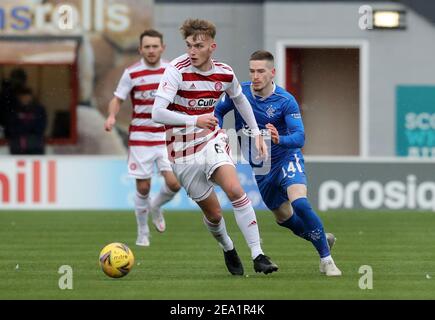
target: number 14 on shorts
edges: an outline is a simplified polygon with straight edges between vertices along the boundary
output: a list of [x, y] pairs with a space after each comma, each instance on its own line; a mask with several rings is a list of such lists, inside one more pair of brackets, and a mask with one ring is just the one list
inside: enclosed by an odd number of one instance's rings
[[299, 157], [298, 159], [297, 156], [295, 161], [289, 161], [287, 168], [287, 170], [284, 165], [282, 168], [282, 170], [284, 178], [294, 178], [296, 174], [296, 172], [303, 173], [302, 167], [301, 166], [299, 162]]

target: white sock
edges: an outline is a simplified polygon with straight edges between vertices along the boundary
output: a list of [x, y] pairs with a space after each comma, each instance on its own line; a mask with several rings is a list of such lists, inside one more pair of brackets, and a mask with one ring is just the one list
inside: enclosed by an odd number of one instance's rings
[[164, 183], [160, 190], [159, 194], [151, 200], [151, 208], [159, 208], [161, 207], [172, 199], [176, 194], [176, 192], [174, 192]]
[[228, 251], [233, 249], [234, 247], [233, 243], [227, 232], [226, 227], [226, 225], [223, 216], [221, 219], [219, 223], [215, 224], [211, 222], [204, 216], [203, 217], [203, 221], [205, 225], [210, 232], [217, 241], [224, 251]]
[[149, 195], [145, 196], [136, 192], [135, 199], [134, 197], [135, 209], [135, 213], [137, 222], [138, 230], [138, 234], [144, 234], [148, 235], [149, 233], [148, 221], [149, 209], [150, 204], [149, 203]]
[[328, 261], [333, 261], [332, 256], [330, 255], [327, 256], [323, 258], [320, 258], [320, 259], [322, 263]]
[[241, 198], [237, 200], [232, 202], [233, 208], [234, 208], [235, 218], [239, 228], [243, 234], [246, 241], [248, 245], [251, 250], [252, 259], [255, 259], [258, 255], [263, 253], [260, 243], [260, 238], [258, 224], [257, 224], [255, 212], [249, 199], [245, 193]]

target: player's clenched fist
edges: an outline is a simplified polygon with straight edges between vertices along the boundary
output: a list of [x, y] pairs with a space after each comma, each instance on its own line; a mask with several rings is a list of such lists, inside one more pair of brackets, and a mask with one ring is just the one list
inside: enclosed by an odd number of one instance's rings
[[267, 125], [266, 123], [266, 128], [270, 131], [272, 142], [275, 144], [279, 144], [279, 135], [278, 131], [275, 127], [275, 126], [269, 123]]
[[110, 117], [110, 115], [106, 120], [104, 124], [104, 127], [106, 131], [110, 132], [115, 124], [116, 123], [116, 119], [114, 117]]
[[212, 130], [214, 130], [215, 126], [218, 125], [218, 120], [214, 115], [210, 114], [206, 114], [198, 117], [196, 122], [196, 126], [200, 128], [206, 128]]

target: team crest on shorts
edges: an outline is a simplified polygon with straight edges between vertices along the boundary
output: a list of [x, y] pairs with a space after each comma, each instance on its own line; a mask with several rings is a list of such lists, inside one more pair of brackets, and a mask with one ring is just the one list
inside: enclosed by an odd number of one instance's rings
[[215, 85], [215, 90], [217, 91], [221, 91], [223, 87], [222, 83], [220, 82], [216, 82]]
[[130, 165], [130, 169], [133, 171], [135, 171], [137, 168], [137, 164], [135, 163], [131, 163]]

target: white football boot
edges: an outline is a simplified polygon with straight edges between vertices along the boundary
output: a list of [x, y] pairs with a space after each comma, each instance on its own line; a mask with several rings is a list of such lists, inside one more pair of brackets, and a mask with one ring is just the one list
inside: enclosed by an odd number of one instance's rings
[[342, 274], [341, 270], [336, 266], [332, 258], [322, 261], [320, 263], [319, 269], [321, 273], [326, 274], [326, 276], [341, 276]]
[[152, 221], [155, 227], [158, 232], [163, 233], [166, 229], [166, 225], [162, 210], [161, 208], [151, 208], [150, 213], [151, 211]]
[[[321, 262], [323, 261], [320, 262], [319, 269], [320, 273], [326, 274], [328, 276], [341, 276], [342, 272], [337, 268], [331, 256], [331, 259]], [[335, 236], [331, 233], [325, 233], [328, 245], [330, 250], [331, 250], [336, 240]]]

